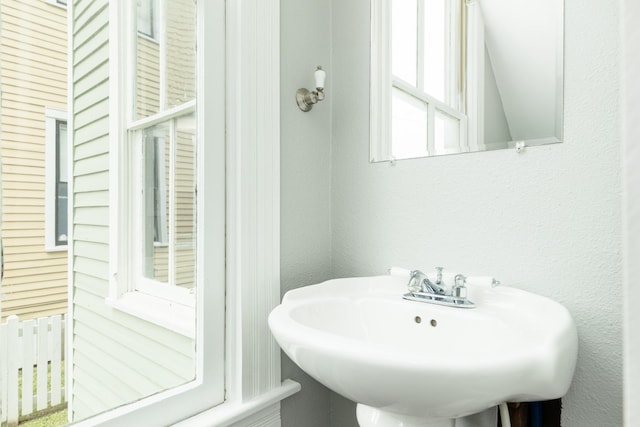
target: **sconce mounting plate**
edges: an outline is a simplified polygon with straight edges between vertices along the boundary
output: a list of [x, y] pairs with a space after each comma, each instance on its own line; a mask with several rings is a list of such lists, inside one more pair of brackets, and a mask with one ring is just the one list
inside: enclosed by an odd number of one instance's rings
[[296, 95], [296, 101], [298, 106], [302, 111], [307, 112], [311, 110], [313, 106], [313, 104], [311, 103], [307, 103], [307, 98], [308, 100], [311, 92], [304, 88], [301, 88], [297, 90]]

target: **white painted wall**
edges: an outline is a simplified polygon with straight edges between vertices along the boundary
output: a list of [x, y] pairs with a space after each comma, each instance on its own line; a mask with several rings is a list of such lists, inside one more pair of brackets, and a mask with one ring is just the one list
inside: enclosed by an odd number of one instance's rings
[[[563, 402], [563, 426], [622, 426], [622, 303], [621, 168], [619, 118], [619, 3], [614, 0], [581, 1], [566, 0], [565, 111], [565, 143], [529, 148], [522, 155], [510, 150], [401, 161], [395, 166], [369, 163], [368, 78], [369, 0], [333, 1], [332, 6], [332, 66], [330, 95], [332, 99], [332, 218], [333, 276], [382, 274], [389, 265], [428, 268], [441, 265], [469, 274], [493, 274], [507, 284], [545, 295], [567, 305], [577, 322], [580, 338], [580, 353], [574, 382]], [[333, 407], [337, 427], [351, 426], [353, 406], [337, 398]]]
[[640, 28], [637, 24], [640, 19], [640, 3], [636, 0], [624, 0], [623, 4], [622, 19], [623, 60], [622, 79], [623, 146], [625, 179], [625, 232], [625, 284], [626, 288], [625, 301], [625, 350], [624, 354], [625, 366], [625, 425], [630, 427], [640, 425], [640, 364], [640, 311], [635, 307], [640, 299], [640, 233], [640, 167], [640, 147], [637, 142], [640, 137], [640, 81], [637, 77], [640, 73], [640, 58], [637, 51], [640, 46]]

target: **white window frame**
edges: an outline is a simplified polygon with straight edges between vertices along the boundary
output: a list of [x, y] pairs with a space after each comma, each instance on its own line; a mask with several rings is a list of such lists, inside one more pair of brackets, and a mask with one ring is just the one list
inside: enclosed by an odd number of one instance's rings
[[[63, 3], [59, 0], [46, 0], [46, 2], [54, 6], [55, 6], [59, 7], [63, 9], [67, 9], [67, 4], [65, 3]], [[71, 0], [66, 0], [67, 2]]]
[[[68, 248], [68, 244], [62, 245], [56, 245], [56, 233], [57, 213], [56, 208], [57, 200], [57, 191], [56, 187], [57, 173], [57, 123], [62, 122], [69, 123], [68, 120], [67, 112], [59, 109], [45, 108], [45, 252], [66, 251]], [[67, 155], [69, 156], [71, 152], [67, 149]], [[69, 240], [69, 233], [67, 233], [67, 243]], [[64, 141], [64, 143], [68, 145], [68, 141]], [[69, 175], [68, 179], [70, 182], [71, 178]], [[70, 209], [66, 210], [69, 214]], [[70, 174], [71, 170], [67, 169]]]
[[[176, 229], [175, 212], [175, 199], [173, 191], [169, 198], [169, 231], [167, 241], [161, 242], [153, 247], [164, 246], [168, 247], [168, 279], [166, 283], [145, 276], [143, 271], [144, 263], [144, 235], [143, 230], [145, 226], [142, 215], [145, 210], [144, 201], [141, 196], [143, 183], [142, 178], [143, 146], [140, 131], [150, 129], [155, 125], [169, 122], [170, 138], [169, 144], [173, 153], [176, 148], [174, 120], [196, 112], [196, 101], [194, 100], [144, 119], [134, 121], [127, 124], [128, 140], [124, 155], [128, 159], [122, 159], [122, 164], [127, 164], [129, 159], [130, 170], [121, 169], [122, 175], [130, 177], [122, 184], [120, 202], [128, 206], [122, 218], [122, 232], [118, 241], [121, 242], [119, 253], [124, 266], [118, 274], [118, 289], [121, 295], [127, 292], [141, 292], [190, 307], [194, 307], [195, 302], [193, 289], [183, 288], [175, 285], [175, 251], [178, 244], [175, 240]], [[202, 225], [203, 219], [208, 217], [206, 212], [196, 217], [196, 232]], [[203, 165], [196, 165], [197, 185], [201, 186], [207, 174], [198, 174], [198, 168]], [[175, 156], [171, 154], [169, 175], [175, 175]], [[196, 241], [204, 237], [197, 232]], [[132, 207], [134, 215], [130, 215]], [[132, 88], [130, 93], [136, 93]], [[198, 146], [197, 151], [202, 147]], [[125, 273], [126, 277], [121, 276]]]
[[[198, 125], [203, 127], [200, 137], [225, 127], [225, 110], [227, 135], [226, 156], [223, 147], [201, 151], [198, 161], [214, 174], [210, 183], [225, 182], [224, 164], [226, 159], [226, 208], [204, 198], [197, 208], [214, 212], [217, 218], [227, 218], [226, 241], [205, 223], [203, 233], [213, 233], [210, 239], [197, 241], [205, 247], [198, 253], [201, 261], [206, 255], [210, 269], [210, 260], [223, 260], [226, 253], [226, 291], [209, 286], [197, 286], [197, 331], [196, 380], [74, 424], [78, 427], [136, 425], [225, 426], [280, 426], [280, 401], [301, 389], [300, 385], [290, 380], [281, 383], [280, 350], [267, 328], [267, 315], [280, 300], [279, 140], [280, 136], [279, 0], [245, 0], [228, 2], [225, 11], [225, 0], [198, 1], [198, 55], [207, 51], [207, 41], [226, 36], [226, 70], [211, 61], [199, 61], [198, 75], [208, 77], [198, 81]], [[128, 0], [110, 0], [110, 77], [113, 87], [118, 88], [114, 102], [110, 102], [113, 136], [122, 137], [117, 95], [123, 93], [124, 81], [117, 71], [123, 32], [120, 27]], [[221, 365], [225, 379], [224, 403], [220, 405], [217, 384]], [[226, 322], [226, 339], [208, 325]], [[226, 104], [203, 102], [214, 99], [226, 87]], [[203, 277], [208, 283], [220, 279], [213, 271], [202, 271]], [[117, 171], [109, 173], [113, 184], [119, 180]], [[220, 301], [226, 302], [226, 310], [215, 310]], [[116, 150], [109, 154], [119, 160], [120, 153]], [[256, 90], [263, 91], [264, 96], [254, 97]], [[117, 273], [117, 265], [111, 265], [112, 275]], [[118, 260], [112, 246], [111, 260]], [[74, 354], [70, 351], [70, 367]]]

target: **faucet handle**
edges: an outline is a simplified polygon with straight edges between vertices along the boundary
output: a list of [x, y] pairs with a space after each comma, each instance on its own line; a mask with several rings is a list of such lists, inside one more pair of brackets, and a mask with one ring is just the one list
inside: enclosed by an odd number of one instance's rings
[[467, 289], [466, 286], [466, 277], [461, 274], [457, 274], [454, 279], [454, 284], [452, 290], [452, 296], [459, 298], [466, 298]]
[[413, 293], [422, 291], [422, 280], [425, 275], [419, 270], [412, 270], [410, 273], [410, 279], [407, 285], [409, 292]]
[[435, 267], [436, 271], [436, 284], [441, 284], [442, 282], [442, 277], [443, 267]]

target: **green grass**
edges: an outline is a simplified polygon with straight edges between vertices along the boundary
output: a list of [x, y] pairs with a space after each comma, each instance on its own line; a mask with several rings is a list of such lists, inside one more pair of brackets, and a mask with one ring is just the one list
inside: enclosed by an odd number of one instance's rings
[[68, 422], [67, 413], [67, 409], [66, 408], [53, 412], [48, 412], [41, 415], [39, 414], [37, 418], [29, 419], [20, 422], [19, 425], [21, 427], [57, 427], [66, 425]]
[[[47, 409], [35, 412], [25, 416], [20, 416], [19, 427], [56, 427], [68, 424], [66, 403], [53, 407], [49, 406]], [[51, 389], [51, 367], [49, 363], [47, 374], [47, 386], [49, 393]], [[18, 376], [18, 388], [19, 396], [22, 396], [22, 370], [20, 370]], [[35, 393], [37, 382], [37, 370], [34, 366], [33, 373], [33, 389]], [[64, 384], [64, 379], [65, 375], [64, 370], [64, 364], [62, 364], [61, 371], [62, 383]]]

